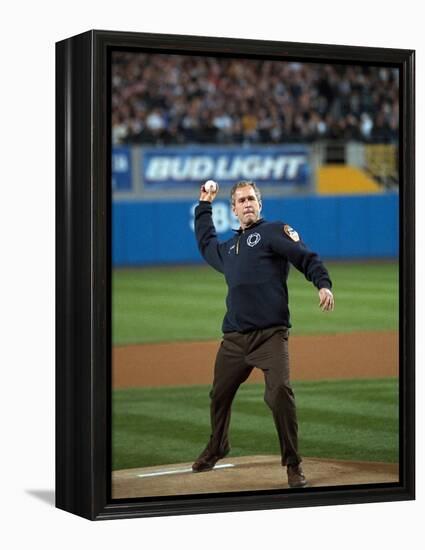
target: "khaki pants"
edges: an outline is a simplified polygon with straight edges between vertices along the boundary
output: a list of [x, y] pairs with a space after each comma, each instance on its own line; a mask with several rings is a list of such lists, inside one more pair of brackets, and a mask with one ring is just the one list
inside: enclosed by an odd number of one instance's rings
[[[236, 332], [225, 333], [216, 358], [213, 385], [210, 395], [211, 401], [211, 421], [212, 431], [209, 447], [213, 454], [225, 454], [229, 447], [228, 434], [232, 402], [239, 387], [249, 376], [254, 367], [263, 370], [265, 381], [265, 390], [264, 399], [272, 412], [279, 439], [282, 459], [282, 465], [301, 463], [301, 458], [298, 453], [298, 429], [294, 396], [289, 379], [288, 328], [280, 326], [251, 332], [244, 334]], [[255, 450], [255, 442], [251, 443]]]

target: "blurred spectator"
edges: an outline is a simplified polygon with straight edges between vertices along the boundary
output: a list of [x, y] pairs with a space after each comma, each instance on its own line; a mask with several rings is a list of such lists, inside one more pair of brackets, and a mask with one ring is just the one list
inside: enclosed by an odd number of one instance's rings
[[158, 144], [211, 143], [221, 144], [303, 142], [324, 139], [358, 140], [368, 142], [395, 143], [398, 138], [398, 71], [390, 68], [344, 65], [333, 65], [159, 54], [146, 54], [115, 52], [113, 56], [112, 77], [112, 139], [114, 144], [137, 143]]

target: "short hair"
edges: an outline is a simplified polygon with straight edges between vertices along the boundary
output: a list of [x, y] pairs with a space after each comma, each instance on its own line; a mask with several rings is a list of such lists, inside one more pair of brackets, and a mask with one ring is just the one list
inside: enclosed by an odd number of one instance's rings
[[234, 195], [237, 189], [248, 186], [251, 186], [254, 191], [254, 192], [259, 203], [261, 204], [261, 193], [255, 182], [248, 180], [242, 180], [233, 185], [231, 189], [230, 196], [232, 206], [234, 203]]

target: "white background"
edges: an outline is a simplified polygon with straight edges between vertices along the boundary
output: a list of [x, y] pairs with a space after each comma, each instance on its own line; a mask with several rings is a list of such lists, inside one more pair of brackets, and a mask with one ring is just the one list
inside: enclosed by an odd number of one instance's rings
[[[205, 2], [163, 0], [156, 2], [120, 0], [51, 2], [40, 0], [35, 2], [8, 2], [2, 8], [0, 81], [1, 197], [0, 205], [1, 241], [1, 360], [2, 374], [1, 397], [0, 498], [1, 514], [0, 543], [3, 548], [72, 548], [96, 544], [100, 548], [134, 547], [177, 548], [264, 548], [268, 546], [337, 549], [418, 546], [414, 541], [423, 539], [424, 467], [423, 423], [424, 377], [422, 372], [423, 346], [423, 284], [418, 287], [417, 363], [418, 405], [417, 502], [377, 504], [114, 521], [93, 523], [55, 509], [52, 505], [54, 482], [54, 42], [90, 29], [186, 34], [417, 49], [417, 63], [417, 211], [423, 208], [424, 142], [423, 126], [424, 84], [424, 29], [418, 3], [408, 0], [403, 2], [333, 1], [274, 2], [267, 0], [250, 4], [241, 0]], [[418, 218], [418, 243], [424, 242], [424, 223]], [[423, 254], [418, 252], [417, 273], [423, 273]]]

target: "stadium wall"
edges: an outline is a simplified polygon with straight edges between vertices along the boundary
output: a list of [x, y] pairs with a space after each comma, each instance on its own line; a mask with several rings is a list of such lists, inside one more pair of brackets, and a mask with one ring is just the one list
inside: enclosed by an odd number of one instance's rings
[[[399, 198], [397, 193], [388, 193], [383, 195], [361, 196], [317, 196], [277, 198], [268, 197], [264, 199], [263, 216], [270, 221], [282, 220], [294, 227], [308, 245], [325, 259], [393, 259], [398, 257], [398, 204]], [[114, 201], [112, 207], [112, 266], [142, 266], [164, 264], [202, 263], [193, 232], [193, 211], [198, 201]], [[220, 241], [232, 237], [231, 227], [238, 227], [227, 201], [218, 200], [214, 202], [214, 220]]]

